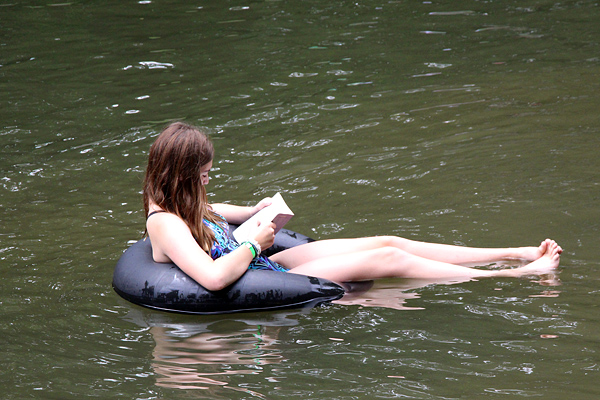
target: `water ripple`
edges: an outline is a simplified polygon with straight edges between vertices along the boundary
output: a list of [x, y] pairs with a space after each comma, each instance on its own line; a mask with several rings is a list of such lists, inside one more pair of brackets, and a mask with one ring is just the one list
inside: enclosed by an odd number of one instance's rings
[[341, 104], [330, 104], [322, 105], [318, 107], [320, 109], [329, 111], [340, 110], [358, 107], [359, 105], [360, 104], [343, 103]]
[[552, 321], [553, 317], [538, 317], [513, 310], [505, 310], [492, 308], [487, 306], [470, 304], [465, 306], [465, 310], [474, 314], [490, 316], [498, 316], [519, 325], [529, 325], [533, 323]]
[[174, 68], [174, 64], [154, 61], [140, 61], [137, 66], [129, 65], [125, 67], [123, 67], [123, 70], [127, 70], [132, 68], [143, 69], [165, 69]]

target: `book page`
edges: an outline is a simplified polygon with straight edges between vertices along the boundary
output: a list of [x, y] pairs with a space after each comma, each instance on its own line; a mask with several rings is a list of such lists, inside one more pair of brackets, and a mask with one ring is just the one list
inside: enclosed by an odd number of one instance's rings
[[261, 225], [272, 222], [276, 225], [275, 230], [275, 234], [291, 219], [294, 214], [284, 201], [280, 193], [276, 193], [272, 198], [272, 204], [262, 209], [242, 224], [233, 232], [233, 236], [236, 241], [240, 243], [246, 240], [252, 239], [252, 234], [257, 230], [259, 220]]

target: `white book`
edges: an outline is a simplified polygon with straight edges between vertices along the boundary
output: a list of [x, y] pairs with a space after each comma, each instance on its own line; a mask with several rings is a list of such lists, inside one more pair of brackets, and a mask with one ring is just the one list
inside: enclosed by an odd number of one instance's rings
[[262, 209], [238, 227], [232, 234], [235, 240], [239, 243], [253, 238], [252, 235], [256, 230], [258, 226], [258, 220], [262, 226], [262, 224], [267, 224], [271, 222], [275, 223], [275, 234], [291, 219], [294, 214], [285, 202], [280, 193], [276, 193], [272, 198], [272, 204]]

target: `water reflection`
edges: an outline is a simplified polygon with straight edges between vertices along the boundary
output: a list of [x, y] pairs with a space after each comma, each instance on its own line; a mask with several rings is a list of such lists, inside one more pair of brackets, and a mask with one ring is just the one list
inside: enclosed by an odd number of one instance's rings
[[[148, 328], [155, 342], [151, 366], [156, 376], [156, 385], [163, 388], [180, 389], [199, 389], [209, 391], [211, 399], [228, 398], [222, 389], [246, 392], [255, 397], [265, 398], [263, 394], [247, 388], [239, 387], [232, 383], [232, 378], [263, 374], [267, 365], [280, 363], [285, 360], [277, 345], [279, 333], [282, 328], [297, 325], [297, 316], [309, 310], [294, 310], [287, 312], [252, 314], [205, 316], [191, 316], [160, 313], [132, 307], [126, 319]], [[272, 377], [267, 377], [267, 381], [277, 381]]]
[[[425, 308], [420, 306], [414, 307], [406, 303], [410, 300], [420, 299], [420, 295], [416, 290], [424, 288], [431, 285], [452, 285], [469, 282], [469, 279], [437, 280], [407, 279], [392, 279], [390, 280], [384, 280], [350, 283], [345, 284], [346, 295], [342, 299], [335, 301], [336, 304], [349, 305], [358, 305], [364, 307], [379, 307], [398, 310], [422, 310]], [[557, 273], [538, 277], [531, 281], [535, 282], [542, 286], [548, 286], [553, 287], [562, 285]], [[538, 294], [529, 295], [529, 297], [558, 297], [561, 291], [557, 290], [544, 289]], [[524, 263], [514, 262], [503, 263], [502, 267], [505, 268], [509, 266], [522, 266]], [[503, 288], [495, 288], [499, 291]]]
[[256, 375], [263, 372], [262, 366], [280, 362], [282, 357], [280, 353], [275, 346], [278, 328], [258, 325], [245, 327], [236, 331], [221, 332], [218, 327], [213, 330], [209, 326], [206, 332], [197, 333], [188, 337], [172, 336], [172, 330], [167, 327], [154, 326], [150, 330], [156, 343], [153, 355], [152, 367], [157, 376], [156, 382], [157, 386], [180, 389], [204, 389], [209, 390], [215, 386], [222, 386], [231, 389], [239, 389], [229, 385], [229, 377], [233, 375]]
[[408, 300], [420, 298], [418, 293], [408, 291], [425, 286], [418, 284], [416, 285], [409, 282], [370, 281], [350, 284], [346, 284], [347, 294], [341, 299], [334, 303], [345, 305], [357, 305], [367, 307], [381, 307], [399, 310], [422, 310], [422, 307], [411, 307], [405, 304]]

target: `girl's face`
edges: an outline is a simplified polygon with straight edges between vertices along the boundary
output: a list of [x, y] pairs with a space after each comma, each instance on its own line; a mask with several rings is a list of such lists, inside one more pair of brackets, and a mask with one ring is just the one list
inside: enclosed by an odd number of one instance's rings
[[208, 163], [201, 167], [201, 173], [200, 175], [201, 179], [201, 183], [204, 187], [205, 186], [209, 183], [210, 178], [209, 177], [209, 173], [212, 167], [212, 160], [208, 162]]

